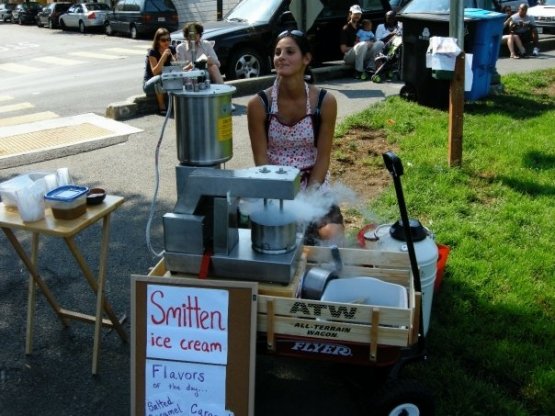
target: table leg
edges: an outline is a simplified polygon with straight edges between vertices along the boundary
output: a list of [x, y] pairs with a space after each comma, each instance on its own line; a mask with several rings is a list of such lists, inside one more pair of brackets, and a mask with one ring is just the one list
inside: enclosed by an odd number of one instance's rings
[[[32, 352], [33, 337], [34, 329], [34, 317], [36, 301], [36, 285], [32, 275], [30, 273], [28, 284], [27, 318], [26, 337], [25, 354], [30, 355]], [[33, 233], [32, 238], [31, 260], [36, 269], [38, 262], [39, 233]]]
[[64, 326], [65, 327], [69, 325], [64, 317], [60, 312], [61, 309], [47, 285], [42, 279], [31, 259], [30, 259], [10, 228], [5, 227], [1, 227], [6, 236], [14, 248], [28, 270], [36, 284], [37, 284], [45, 296], [48, 302]]
[[67, 237], [63, 238], [79, 265], [87, 281], [97, 296], [96, 307], [95, 332], [94, 337], [93, 356], [92, 373], [96, 375], [100, 343], [100, 335], [102, 323], [102, 310], [105, 311], [121, 339], [128, 342], [128, 336], [108, 301], [104, 297], [105, 272], [109, 241], [110, 219], [110, 213], [103, 218], [103, 224], [98, 278], [95, 277], [72, 237]]

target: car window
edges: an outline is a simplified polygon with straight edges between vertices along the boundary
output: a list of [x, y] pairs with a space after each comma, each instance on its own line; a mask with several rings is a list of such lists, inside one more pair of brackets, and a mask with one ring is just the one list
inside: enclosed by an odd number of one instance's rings
[[365, 11], [378, 11], [383, 10], [383, 6], [381, 1], [379, 0], [363, 0], [361, 5], [364, 12]]
[[174, 5], [171, 0], [145, 0], [145, 12], [175, 12], [176, 10]]
[[110, 8], [107, 4], [103, 3], [93, 3], [91, 4], [87, 4], [86, 6], [88, 10], [110, 10]]
[[259, 22], [268, 22], [278, 8], [281, 4], [283, 0], [267, 0], [263, 1], [257, 0], [243, 0], [225, 16], [225, 21], [231, 21], [242, 22], [252, 24]]
[[125, 9], [124, 4], [125, 6], [125, 1], [119, 1], [114, 8], [115, 11], [123, 11]]
[[136, 12], [140, 11], [140, 5], [137, 1], [133, 0], [126, 0], [124, 4], [123, 5], [123, 10], [126, 11], [132, 12]]

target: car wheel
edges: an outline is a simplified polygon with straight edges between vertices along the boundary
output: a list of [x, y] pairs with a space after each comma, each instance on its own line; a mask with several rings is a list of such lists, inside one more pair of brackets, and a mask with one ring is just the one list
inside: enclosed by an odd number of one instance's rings
[[396, 379], [388, 382], [374, 394], [370, 404], [371, 414], [374, 416], [397, 416], [401, 415], [408, 416], [433, 416], [435, 412], [435, 401], [433, 395], [426, 389], [415, 381], [411, 380]]
[[86, 29], [83, 21], [80, 21], [79, 24], [79, 29], [80, 33], [85, 33]]
[[59, 20], [59, 24], [60, 28], [64, 31], [67, 30], [67, 27], [62, 19]]
[[132, 39], [137, 39], [138, 35], [136, 27], [133, 24], [130, 28], [130, 35]]
[[232, 54], [228, 64], [226, 75], [226, 79], [241, 79], [258, 77], [269, 72], [268, 64], [265, 61], [257, 51], [251, 48], [245, 48], [237, 51]]
[[107, 36], [111, 36], [113, 35], [113, 31], [111, 25], [108, 23], [106, 23], [105, 26], [105, 33]]

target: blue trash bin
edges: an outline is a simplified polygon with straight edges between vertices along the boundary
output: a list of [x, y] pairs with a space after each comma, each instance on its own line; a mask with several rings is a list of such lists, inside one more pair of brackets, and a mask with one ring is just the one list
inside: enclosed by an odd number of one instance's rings
[[468, 45], [468, 49], [473, 55], [472, 69], [473, 75], [473, 83], [470, 91], [465, 92], [465, 99], [471, 101], [478, 100], [487, 96], [489, 93], [492, 75], [494, 73], [499, 52], [503, 28], [503, 24], [506, 18], [506, 14], [480, 9], [474, 9], [466, 8], [464, 14], [465, 22], [470, 21], [474, 21], [474, 28], [473, 45]]

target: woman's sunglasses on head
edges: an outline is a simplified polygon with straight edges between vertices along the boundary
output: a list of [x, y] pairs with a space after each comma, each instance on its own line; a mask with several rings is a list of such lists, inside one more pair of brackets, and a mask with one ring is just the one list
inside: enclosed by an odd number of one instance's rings
[[302, 31], [298, 30], [285, 30], [278, 35], [277, 39], [281, 39], [285, 37], [291, 36], [299, 38], [301, 38], [305, 37], [305, 35]]

